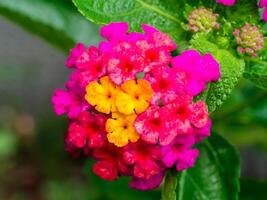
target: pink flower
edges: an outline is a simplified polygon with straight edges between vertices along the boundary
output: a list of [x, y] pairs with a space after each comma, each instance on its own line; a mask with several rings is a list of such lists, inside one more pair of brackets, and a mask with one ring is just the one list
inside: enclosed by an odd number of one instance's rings
[[144, 59], [145, 65], [144, 72], [148, 72], [152, 69], [154, 68], [168, 65], [171, 59], [170, 51], [165, 49], [166, 48], [157, 47], [156, 43], [150, 43], [146, 40], [139, 40], [136, 44], [137, 46], [140, 50]]
[[194, 50], [187, 50], [180, 54], [180, 55], [173, 58], [171, 62], [172, 66], [176, 71], [177, 74], [184, 73], [186, 74], [185, 82], [186, 86], [185, 87], [185, 91], [189, 94], [193, 96], [195, 96], [201, 92], [206, 89], [206, 83], [211, 81], [215, 81], [219, 80], [220, 76], [220, 68], [219, 63], [215, 60], [211, 54], [200, 55], [198, 51]]
[[208, 120], [208, 114], [207, 107], [205, 103], [201, 101], [199, 101], [195, 103], [180, 101], [177, 99], [176, 101], [172, 103], [165, 106], [169, 111], [168, 120], [172, 122], [173, 129], [177, 132], [178, 136], [180, 134], [192, 134], [194, 128], [202, 128], [207, 124]]
[[68, 117], [72, 119], [77, 117], [81, 112], [87, 110], [89, 107], [89, 105], [84, 98], [85, 92], [85, 91], [80, 88], [77, 84], [77, 73], [73, 73], [71, 76], [70, 80], [66, 83], [66, 86], [67, 90], [57, 89], [54, 93], [52, 97], [52, 101], [54, 108], [55, 113], [58, 115], [62, 115], [66, 113], [67, 113]]
[[110, 41], [117, 41], [124, 40], [128, 31], [128, 23], [124, 22], [113, 22], [107, 25], [102, 27], [100, 31], [102, 37], [103, 37]]
[[107, 119], [104, 115], [97, 114], [84, 111], [84, 112], [80, 113], [77, 120], [71, 123], [69, 127], [68, 137], [70, 142], [71, 142], [79, 148], [83, 148], [86, 144], [89, 148], [97, 148], [101, 147], [105, 144], [106, 140], [105, 124]]
[[139, 115], [137, 117], [134, 125], [137, 131], [141, 136], [142, 140], [143, 140], [151, 144], [157, 144], [159, 140], [161, 145], [165, 145], [169, 143], [176, 137], [177, 133], [174, 129], [173, 125], [171, 121], [168, 121], [167, 116], [169, 116], [169, 110], [164, 107], [152, 106], [151, 105], [146, 111]]
[[196, 143], [201, 141], [205, 138], [210, 136], [211, 127], [212, 123], [213, 122], [209, 119], [205, 126], [201, 128], [194, 128], [193, 132], [194, 138], [195, 136], [195, 141]]
[[156, 175], [148, 179], [142, 178], [133, 177], [133, 178], [130, 183], [130, 187], [134, 189], [143, 190], [147, 190], [154, 189], [160, 186], [161, 183], [163, 179], [163, 173]]
[[159, 100], [161, 99], [164, 105], [174, 100], [182, 93], [184, 86], [184, 73], [176, 74], [176, 73], [173, 69], [168, 67], [169, 66], [163, 66], [161, 67], [153, 68], [150, 73], [145, 74], [145, 79], [149, 81], [153, 89], [154, 93], [151, 103], [154, 105], [158, 105]]
[[93, 151], [92, 156], [98, 161], [94, 164], [93, 168], [93, 172], [97, 175], [103, 179], [110, 181], [117, 179], [117, 177], [121, 174], [127, 174], [128, 168], [128, 167], [124, 161], [122, 155], [122, 149], [115, 146], [111, 144], [107, 144], [104, 148], [96, 149]]
[[78, 43], [72, 50], [71, 48], [70, 54], [66, 62], [67, 67], [76, 67], [76, 60], [81, 54], [85, 52], [86, 48], [84, 44], [82, 43]]
[[100, 55], [99, 51], [96, 47], [92, 46], [91, 46], [81, 54], [76, 60], [76, 66], [78, 75], [77, 79], [80, 86], [84, 88], [88, 83], [97, 79], [104, 75], [106, 73], [106, 69], [102, 63], [104, 59], [104, 55]]
[[113, 51], [109, 56], [105, 64], [110, 78], [115, 84], [119, 85], [126, 81], [131, 79], [135, 79], [137, 73], [143, 71], [144, 67], [144, 61], [141, 55], [141, 52], [137, 49], [135, 45], [131, 43], [126, 42], [124, 43], [119, 43], [115, 46], [113, 47]]
[[138, 142], [136, 143], [132, 143], [125, 147], [123, 155], [124, 161], [129, 165], [133, 166], [133, 173], [134, 177], [140, 178], [143, 179], [149, 179], [153, 177], [162, 173], [163, 169], [161, 163], [161, 152], [159, 146], [152, 145], [146, 144], [142, 142]]
[[65, 144], [65, 151], [71, 155], [72, 157], [77, 158], [79, 157], [81, 153], [81, 149], [79, 148], [70, 141], [68, 136], [67, 134], [64, 140]]
[[171, 144], [162, 147], [162, 154], [163, 158], [162, 160], [165, 165], [169, 168], [173, 166], [175, 163], [177, 171], [181, 171], [191, 167], [194, 165], [195, 161], [198, 156], [198, 150], [196, 149], [190, 149], [190, 148], [194, 143], [194, 137], [192, 136], [178, 136]]
[[159, 48], [163, 48], [169, 51], [172, 51], [176, 49], [176, 45], [174, 41], [170, 38], [170, 36], [166, 34], [161, 32], [153, 27], [145, 24], [144, 25], [143, 23], [142, 28], [145, 33], [145, 35], [150, 43], [154, 44], [155, 47]]
[[216, 0], [216, 2], [222, 4], [226, 6], [233, 6], [236, 2], [236, 0]]

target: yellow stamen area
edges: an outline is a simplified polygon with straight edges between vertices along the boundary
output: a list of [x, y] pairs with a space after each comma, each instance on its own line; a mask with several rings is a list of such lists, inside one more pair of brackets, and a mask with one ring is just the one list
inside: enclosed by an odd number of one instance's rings
[[119, 113], [114, 112], [116, 113], [112, 113], [112, 118], [109, 118], [106, 123], [106, 128], [108, 141], [119, 147], [122, 147], [126, 145], [130, 142], [137, 142], [140, 136], [139, 135], [136, 131], [133, 124], [136, 118], [135, 114], [128, 115], [124, 115]]
[[131, 80], [127, 81], [121, 85], [121, 90], [124, 92], [121, 92], [117, 93], [117, 97], [115, 103], [119, 112], [127, 115], [132, 114], [135, 112], [138, 114], [146, 110], [148, 107], [153, 94], [153, 91], [148, 81], [147, 81], [143, 79], [140, 79], [136, 81], [135, 80]]
[[117, 88], [113, 82], [111, 82], [108, 76], [105, 76], [100, 79], [100, 82], [94, 81], [88, 84], [86, 88], [86, 93], [85, 98], [90, 105], [95, 106], [95, 109], [100, 112], [107, 114], [111, 112], [116, 112], [117, 110], [115, 103], [115, 100], [120, 90]]

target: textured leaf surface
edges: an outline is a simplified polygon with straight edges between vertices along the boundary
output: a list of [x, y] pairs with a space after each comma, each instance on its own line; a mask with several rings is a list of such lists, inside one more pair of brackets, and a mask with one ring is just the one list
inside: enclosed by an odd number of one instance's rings
[[181, 26], [180, 16], [182, 15], [181, 8], [182, 10], [181, 3], [176, 0], [134, 0], [128, 1], [130, 0], [73, 0], [74, 4], [78, 7], [79, 11], [90, 20], [98, 24], [107, 24], [113, 21], [125, 21], [129, 23], [131, 31], [140, 31], [141, 25], [143, 23], [151, 25], [167, 33], [178, 43], [182, 38], [184, 33]]
[[88, 44], [97, 42], [97, 27], [89, 22], [82, 16], [77, 11], [73, 5], [70, 1], [62, 0], [0, 0], [0, 14], [15, 22], [20, 25], [27, 30], [42, 37], [54, 45], [62, 49], [66, 52], [72, 47], [73, 47], [75, 43], [79, 41], [84, 42]]
[[217, 134], [213, 133], [211, 137], [206, 140], [198, 145], [198, 149], [200, 150], [200, 155], [196, 163], [195, 167], [189, 169], [181, 173], [179, 178], [177, 190], [178, 194], [178, 200], [237, 200], [239, 195], [239, 187], [240, 165], [239, 157], [234, 147], [230, 144], [221, 136]]
[[220, 64], [221, 76], [220, 80], [217, 82], [209, 83], [207, 86], [207, 90], [200, 94], [198, 98], [204, 100], [207, 104], [210, 112], [214, 112], [227, 98], [243, 73], [245, 64], [243, 60], [236, 58], [232, 53], [228, 51], [223, 49], [219, 49], [215, 44], [208, 41], [204, 35], [196, 35], [190, 42], [192, 48], [196, 49], [203, 54], [207, 53], [211, 53]]
[[247, 65], [247, 69], [245, 70], [244, 77], [250, 80], [251, 81], [257, 86], [264, 89], [267, 89], [267, 62], [261, 61], [259, 61], [255, 63], [251, 63], [248, 67]]

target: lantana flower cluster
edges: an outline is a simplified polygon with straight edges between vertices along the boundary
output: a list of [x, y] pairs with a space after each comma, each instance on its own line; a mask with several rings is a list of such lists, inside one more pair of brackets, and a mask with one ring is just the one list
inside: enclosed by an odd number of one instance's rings
[[192, 146], [210, 135], [211, 121], [208, 116], [207, 105], [202, 101], [193, 101], [193, 98], [204, 90], [207, 82], [219, 80], [220, 74], [219, 63], [209, 54], [202, 55], [194, 50], [187, 50], [172, 58], [172, 53], [176, 48], [174, 41], [167, 35], [148, 25], [141, 25], [144, 33], [128, 32], [128, 24], [123, 22], [109, 24], [101, 28], [101, 34], [106, 40], [99, 43], [98, 47], [93, 46], [87, 47], [81, 43], [77, 44], [71, 51], [66, 66], [73, 69], [65, 90], [57, 89], [54, 94], [52, 100], [55, 112], [59, 115], [67, 114], [69, 121], [69, 127], [65, 138], [66, 150], [74, 156], [84, 155], [92, 158], [96, 161], [93, 167], [93, 172], [103, 179], [110, 181], [114, 180], [121, 176], [128, 176], [132, 177], [130, 184], [132, 188], [144, 190], [158, 187], [162, 181], [165, 171], [173, 167], [179, 172], [193, 166], [198, 155], [198, 150]]
[[188, 17], [188, 20], [187, 29], [192, 31], [195, 32], [207, 32], [207, 33], [213, 30], [214, 29], [219, 29], [220, 25], [217, 21], [218, 14], [213, 13], [211, 8], [207, 8], [201, 7], [192, 11]]
[[257, 26], [247, 23], [240, 29], [235, 29], [234, 33], [233, 33], [236, 39], [236, 41], [238, 45], [238, 52], [242, 54], [247, 54], [253, 57], [255, 57], [257, 56], [257, 52], [261, 50], [264, 46], [264, 37]]

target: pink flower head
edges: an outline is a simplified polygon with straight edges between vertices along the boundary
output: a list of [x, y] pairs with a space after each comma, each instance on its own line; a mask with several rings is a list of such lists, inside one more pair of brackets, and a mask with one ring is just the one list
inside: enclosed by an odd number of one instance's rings
[[195, 161], [198, 156], [198, 150], [196, 149], [190, 149], [190, 147], [194, 144], [194, 140], [193, 136], [178, 136], [171, 144], [162, 147], [162, 154], [163, 158], [162, 160], [165, 165], [169, 168], [176, 164], [176, 167], [177, 171], [181, 171], [191, 167], [194, 165]]
[[[92, 158], [96, 161], [93, 166], [93, 172], [103, 179], [110, 181], [116, 180], [120, 176], [131, 176], [130, 188], [145, 190], [157, 188], [162, 182], [165, 172], [174, 166], [179, 172], [193, 166], [199, 153], [194, 145], [210, 135], [211, 121], [208, 116], [207, 105], [201, 101], [193, 101], [194, 97], [205, 89], [207, 82], [219, 80], [220, 74], [219, 63], [209, 54], [202, 55], [194, 50], [188, 50], [173, 58], [172, 53], [176, 48], [174, 41], [166, 34], [149, 25], [142, 25], [143, 32], [129, 32], [127, 22], [115, 22], [101, 28], [101, 34], [105, 39], [99, 43], [97, 47], [93, 46], [87, 47], [81, 43], [77, 44], [71, 51], [66, 65], [74, 69], [64, 89], [57, 89], [52, 98], [55, 112], [59, 115], [66, 113], [69, 120], [68, 132], [65, 137], [66, 151], [75, 157], [83, 156]], [[201, 9], [196, 13], [205, 14], [202, 22], [205, 26], [205, 19], [212, 23], [210, 27], [217, 27], [216, 16], [209, 10]], [[252, 46], [240, 47], [244, 51], [254, 52]], [[246, 25], [247, 32], [256, 32], [256, 28]], [[236, 30], [234, 34], [237, 38], [243, 30]]]
[[126, 146], [123, 155], [124, 160], [128, 165], [132, 165], [133, 167], [133, 175], [138, 178], [144, 179], [148, 179], [152, 178], [152, 177], [162, 173], [163, 169], [161, 163], [161, 152], [159, 146], [151, 145], [141, 142], [136, 142], [138, 143], [133, 143]]
[[236, 0], [216, 0], [216, 2], [222, 4], [226, 6], [233, 6], [236, 2]]
[[182, 72], [186, 73], [186, 84], [185, 89], [187, 93], [193, 96], [195, 96], [201, 92], [206, 89], [206, 83], [211, 81], [215, 81], [219, 80], [220, 76], [220, 67], [219, 63], [215, 60], [211, 54], [206, 54], [202, 56], [198, 51], [194, 50], [187, 50], [180, 54], [180, 55], [173, 58], [171, 62], [172, 66], [176, 71], [177, 75], [178, 74]]
[[137, 131], [141, 136], [142, 140], [146, 141], [148, 143], [153, 144], [157, 144], [159, 140], [161, 145], [165, 145], [169, 143], [176, 137], [177, 133], [173, 128], [172, 123], [173, 122], [167, 121], [166, 116], [169, 116], [169, 110], [164, 107], [152, 106], [151, 106], [144, 112], [137, 117], [134, 125]]
[[78, 43], [70, 52], [70, 54], [66, 62], [67, 67], [76, 67], [76, 59], [84, 53], [86, 49], [85, 45], [82, 43]]
[[84, 112], [80, 113], [76, 121], [72, 122], [69, 127], [68, 137], [70, 142], [71, 142], [79, 148], [83, 148], [86, 144], [89, 148], [97, 148], [101, 147], [105, 144], [106, 140], [105, 123], [107, 119], [105, 116], [98, 114], [88, 112], [84, 111]]
[[92, 156], [98, 161], [94, 164], [93, 168], [93, 172], [97, 175], [103, 179], [110, 181], [117, 179], [117, 177], [121, 174], [127, 174], [128, 168], [125, 162], [124, 162], [122, 153], [123, 153], [122, 149], [118, 148], [117, 148], [111, 144], [107, 144], [104, 148], [96, 149], [93, 151]]

